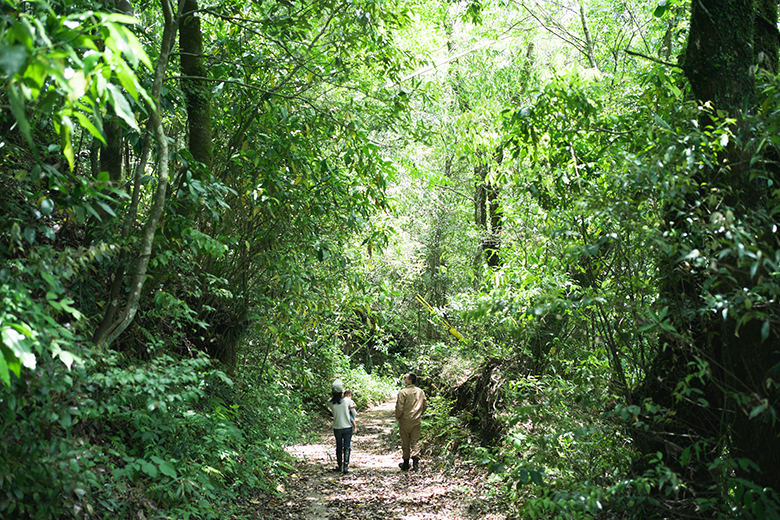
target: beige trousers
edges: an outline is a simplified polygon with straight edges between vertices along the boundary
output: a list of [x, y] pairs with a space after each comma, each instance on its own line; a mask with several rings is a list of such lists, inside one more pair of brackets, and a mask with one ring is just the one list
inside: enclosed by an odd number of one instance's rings
[[399, 428], [402, 445], [403, 460], [408, 460], [413, 457], [419, 457], [420, 450], [419, 443], [421, 436], [421, 422], [399, 421]]

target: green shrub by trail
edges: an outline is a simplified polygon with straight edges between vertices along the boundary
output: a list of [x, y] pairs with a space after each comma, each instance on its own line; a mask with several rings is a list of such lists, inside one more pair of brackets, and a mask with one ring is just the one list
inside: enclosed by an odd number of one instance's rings
[[85, 352], [85, 365], [75, 365], [70, 371], [57, 360], [44, 361], [34, 372], [23, 370], [20, 378], [12, 376], [12, 387], [0, 387], [0, 424], [4, 457], [0, 461], [0, 510], [4, 517], [47, 518], [65, 514], [122, 518], [142, 509], [148, 518], [178, 516], [195, 518], [220, 517], [228, 512], [236, 498], [255, 491], [272, 489], [289, 468], [282, 447], [299, 436], [307, 424], [307, 415], [293, 391], [273, 382], [238, 390], [235, 383], [204, 356], [179, 360], [165, 354], [146, 362], [129, 359], [113, 351]]

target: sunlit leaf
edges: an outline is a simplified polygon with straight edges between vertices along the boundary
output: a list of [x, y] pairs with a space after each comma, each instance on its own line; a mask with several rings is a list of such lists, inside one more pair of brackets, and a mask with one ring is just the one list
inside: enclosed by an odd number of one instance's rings
[[119, 88], [112, 84], [107, 84], [107, 90], [109, 91], [116, 115], [125, 121], [128, 125], [137, 130], [139, 130], [132, 110], [127, 100]]

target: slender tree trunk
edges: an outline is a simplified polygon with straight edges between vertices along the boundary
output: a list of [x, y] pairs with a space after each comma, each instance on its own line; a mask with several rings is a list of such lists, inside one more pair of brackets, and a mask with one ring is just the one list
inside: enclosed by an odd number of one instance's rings
[[579, 11], [585, 42], [585, 54], [588, 60], [590, 67], [594, 69], [598, 69], [597, 62], [595, 56], [595, 46], [590, 34], [590, 33], [585, 12], [584, 0], [579, 0]]
[[[111, 286], [107, 306], [100, 324], [94, 334], [92, 339], [103, 338], [111, 326], [121, 305], [120, 298], [127, 266], [128, 249], [122, 246], [118, 259], [117, 266]], [[152, 135], [147, 132], [144, 140], [144, 144], [139, 162], [136, 167], [130, 204], [125, 213], [121, 235], [121, 243], [126, 244], [137, 215], [140, 198], [141, 181], [145, 171], [150, 152]]]
[[[113, 182], [118, 183], [122, 178], [122, 154], [123, 150], [122, 129], [118, 121], [113, 117], [104, 121], [104, 128], [106, 144], [101, 147], [100, 154], [100, 171], [105, 171], [109, 173], [109, 177]], [[133, 16], [133, 8], [129, 1], [125, 0], [117, 1], [110, 1], [116, 11], [128, 16]]]
[[116, 183], [120, 182], [122, 178], [122, 155], [123, 149], [122, 130], [117, 120], [111, 120], [104, 125], [106, 141], [106, 145], [102, 147], [100, 155], [100, 171], [105, 171], [109, 173], [109, 178]]
[[480, 161], [474, 169], [476, 179], [475, 196], [475, 223], [482, 233], [483, 237], [480, 246], [485, 261], [488, 266], [495, 268], [501, 265], [500, 249], [501, 245], [501, 233], [503, 225], [499, 200], [500, 189], [492, 182], [488, 180], [489, 166], [488, 162]]
[[[131, 282], [129, 294], [121, 311], [116, 315], [116, 307], [112, 310], [110, 305], [106, 312], [116, 316], [111, 320], [104, 319], [93, 337], [94, 343], [109, 345], [127, 328], [134, 318], [143, 287], [151, 254], [154, 236], [163, 213], [169, 176], [168, 155], [168, 139], [163, 128], [159, 103], [151, 109], [149, 125], [154, 133], [158, 154], [159, 162], [157, 166], [157, 184], [150, 213], [144, 226], [137, 260]], [[160, 55], [156, 65], [153, 86], [150, 94], [152, 99], [159, 100], [161, 90], [177, 31], [177, 23], [174, 7], [169, 0], [162, 0], [164, 24]], [[136, 181], [140, 187], [140, 176], [136, 175]]]
[[203, 57], [203, 38], [201, 28], [201, 18], [197, 15], [198, 7], [198, 0], [185, 0], [181, 17], [179, 32], [179, 44], [181, 59], [181, 70], [183, 78], [181, 84], [186, 97], [186, 101], [189, 131], [188, 136], [188, 148], [194, 159], [205, 165], [206, 171], [211, 171], [213, 163], [213, 151], [211, 105], [211, 92], [208, 83], [197, 78], [207, 78], [207, 73]]
[[487, 188], [487, 199], [490, 222], [491, 251], [487, 259], [488, 266], [495, 268], [502, 264], [500, 255], [501, 243], [501, 238], [503, 227], [503, 218], [499, 200], [500, 190], [492, 181]]

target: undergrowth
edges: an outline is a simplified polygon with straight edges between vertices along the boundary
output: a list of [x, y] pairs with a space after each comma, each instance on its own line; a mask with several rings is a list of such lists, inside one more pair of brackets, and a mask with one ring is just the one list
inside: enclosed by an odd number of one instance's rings
[[392, 375], [393, 371], [389, 365], [386, 365], [379, 371], [376, 366], [372, 374], [367, 373], [363, 365], [352, 368], [346, 368], [342, 374], [339, 374], [346, 388], [353, 391], [353, 398], [359, 410], [363, 410], [373, 405], [384, 401], [393, 393], [396, 388], [397, 377]]
[[57, 359], [42, 360], [34, 372], [24, 369], [19, 377], [13, 376], [10, 388], [0, 384], [0, 428], [4, 455], [0, 460], [0, 517], [45, 519], [64, 516], [96, 518], [130, 517], [142, 510], [146, 518], [223, 518], [230, 514], [238, 497], [260, 490], [273, 492], [278, 481], [292, 469], [282, 447], [298, 438], [309, 422], [297, 393], [276, 383], [238, 389], [235, 382], [203, 355], [181, 360], [164, 354], [143, 363], [115, 352], [90, 350], [79, 353], [85, 361], [69, 370]]

